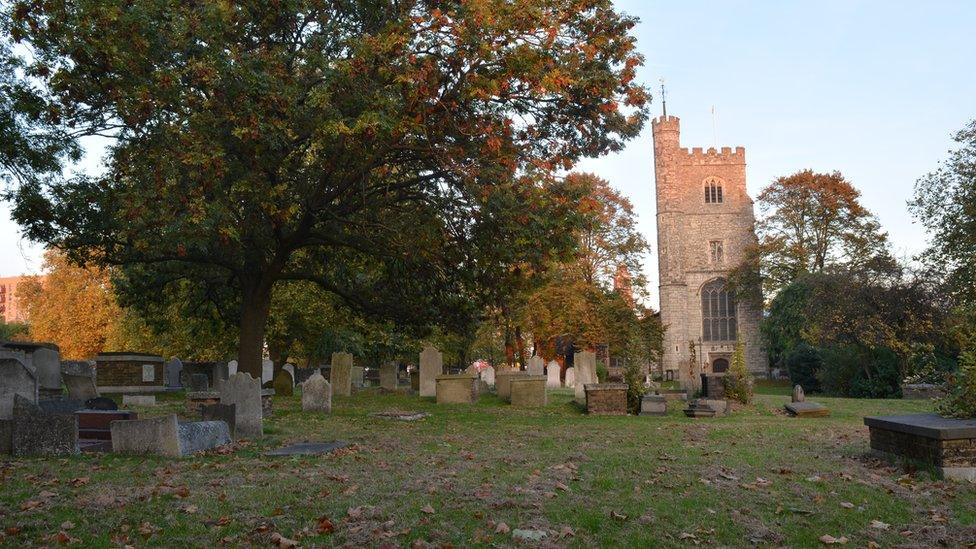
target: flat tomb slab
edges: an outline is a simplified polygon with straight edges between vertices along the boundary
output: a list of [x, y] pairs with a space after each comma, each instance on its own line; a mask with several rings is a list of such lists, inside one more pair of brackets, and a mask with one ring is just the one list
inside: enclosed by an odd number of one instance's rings
[[342, 441], [335, 441], [331, 442], [315, 442], [297, 443], [264, 453], [265, 456], [285, 456], [308, 455], [318, 455], [330, 453], [342, 448], [349, 446], [349, 443]]
[[960, 420], [943, 418], [934, 414], [914, 414], [903, 416], [870, 417], [864, 419], [870, 430], [870, 444], [872, 451], [884, 457], [894, 457], [922, 463], [933, 467], [945, 478], [969, 480], [976, 480], [976, 435], [965, 438], [965, 434], [972, 434], [974, 420]]
[[865, 417], [863, 422], [870, 428], [876, 428], [940, 440], [949, 440], [972, 439], [976, 438], [976, 419], [970, 419], [966, 420], [945, 418], [934, 413]]
[[827, 417], [830, 413], [829, 409], [822, 405], [814, 402], [802, 401], [804, 402], [794, 402], [783, 405], [786, 411], [793, 416], [800, 417]]

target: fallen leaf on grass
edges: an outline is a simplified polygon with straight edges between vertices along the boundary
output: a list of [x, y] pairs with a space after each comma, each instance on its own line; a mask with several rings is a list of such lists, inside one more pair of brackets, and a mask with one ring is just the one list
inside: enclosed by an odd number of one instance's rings
[[575, 537], [575, 532], [572, 527], [566, 526], [561, 527], [559, 537], [562, 538], [571, 537]]
[[628, 519], [627, 515], [619, 513], [615, 511], [611, 511], [610, 514], [611, 518], [617, 520], [624, 521]]
[[28, 500], [21, 504], [20, 509], [23, 511], [31, 510], [42, 506], [43, 502], [35, 500]]
[[270, 537], [272, 542], [277, 544], [280, 549], [291, 549], [297, 547], [298, 543], [297, 541], [287, 538], [276, 532]]
[[435, 512], [434, 508], [430, 505], [429, 504], [421, 508], [421, 512], [425, 513], [426, 514], [434, 514]]
[[69, 482], [71, 485], [76, 487], [89, 484], [90, 477], [78, 477], [70, 480]]
[[854, 508], [854, 504], [850, 502], [841, 502], [840, 505], [843, 508], [848, 509], [852, 509]]
[[563, 491], [570, 491], [570, 488], [566, 485], [558, 481], [555, 485], [556, 488]]
[[194, 514], [198, 512], [198, 507], [195, 505], [188, 505], [182, 509], [184, 510], [183, 511], [188, 514]]
[[847, 543], [848, 539], [844, 536], [837, 538], [830, 535], [825, 534], [819, 538], [819, 541], [824, 544], [827, 545], [841, 544], [842, 545]]
[[507, 534], [510, 532], [510, 528], [506, 523], [502, 522], [499, 522], [495, 529], [495, 533], [502, 534]]
[[76, 526], [73, 522], [69, 521], [66, 521], [61, 524], [60, 528], [63, 530], [68, 530], [72, 529]]
[[887, 530], [890, 526], [890, 524], [880, 521], [876, 520], [872, 520], [870, 523], [870, 527], [873, 528], [883, 530]]
[[324, 516], [319, 518], [318, 522], [317, 529], [320, 534], [330, 534], [335, 531], [335, 527], [332, 521], [328, 517]]

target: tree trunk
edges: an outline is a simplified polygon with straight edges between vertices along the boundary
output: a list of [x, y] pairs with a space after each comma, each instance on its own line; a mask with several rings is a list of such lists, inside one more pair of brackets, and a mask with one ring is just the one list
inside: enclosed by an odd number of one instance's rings
[[263, 372], [263, 352], [266, 324], [270, 309], [271, 295], [270, 288], [259, 283], [249, 288], [245, 287], [242, 298], [241, 313], [239, 328], [238, 363], [238, 371], [248, 373], [256, 379], [261, 379]]

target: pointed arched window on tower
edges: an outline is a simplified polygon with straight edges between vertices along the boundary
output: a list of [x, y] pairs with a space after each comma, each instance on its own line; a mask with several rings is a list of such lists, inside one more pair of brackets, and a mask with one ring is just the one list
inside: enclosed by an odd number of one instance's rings
[[705, 203], [723, 203], [723, 188], [722, 181], [717, 178], [711, 177], [705, 180], [704, 185]]
[[701, 295], [702, 317], [702, 341], [735, 341], [737, 336], [736, 313], [736, 306], [732, 294], [728, 291], [725, 279], [719, 278], [708, 282], [702, 288]]

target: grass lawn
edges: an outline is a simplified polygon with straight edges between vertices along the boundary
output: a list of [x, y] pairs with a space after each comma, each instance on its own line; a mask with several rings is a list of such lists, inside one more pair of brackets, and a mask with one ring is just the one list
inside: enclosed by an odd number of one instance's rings
[[[910, 472], [867, 457], [868, 444], [863, 415], [929, 411], [930, 402], [812, 398], [830, 407], [833, 415], [825, 419], [792, 419], [779, 412], [790, 387], [763, 384], [754, 406], [737, 409], [730, 418], [686, 419], [675, 402], [667, 417], [589, 417], [579, 412], [568, 389], [552, 393], [545, 409], [517, 410], [488, 394], [473, 406], [436, 406], [432, 400], [367, 391], [335, 401], [332, 416], [301, 413], [299, 397], [275, 398], [275, 415], [265, 422], [265, 440], [235, 445], [232, 451], [179, 459], [86, 455], [68, 459], [21, 459], [0, 461], [0, 542], [8, 546], [75, 542], [86, 546], [268, 544], [279, 535], [305, 545], [440, 546], [513, 545], [515, 529], [545, 531], [546, 538], [534, 544], [563, 546], [820, 545], [820, 536], [846, 537], [851, 545], [963, 546], [976, 540], [976, 485], [935, 480], [926, 472]], [[353, 442], [351, 448], [326, 457], [268, 458], [261, 452], [287, 442], [337, 440]], [[371, 413], [393, 409], [427, 411], [433, 415], [418, 422], [402, 422], [372, 417]], [[167, 395], [160, 406], [140, 411], [142, 417], [183, 410], [182, 394]]]

